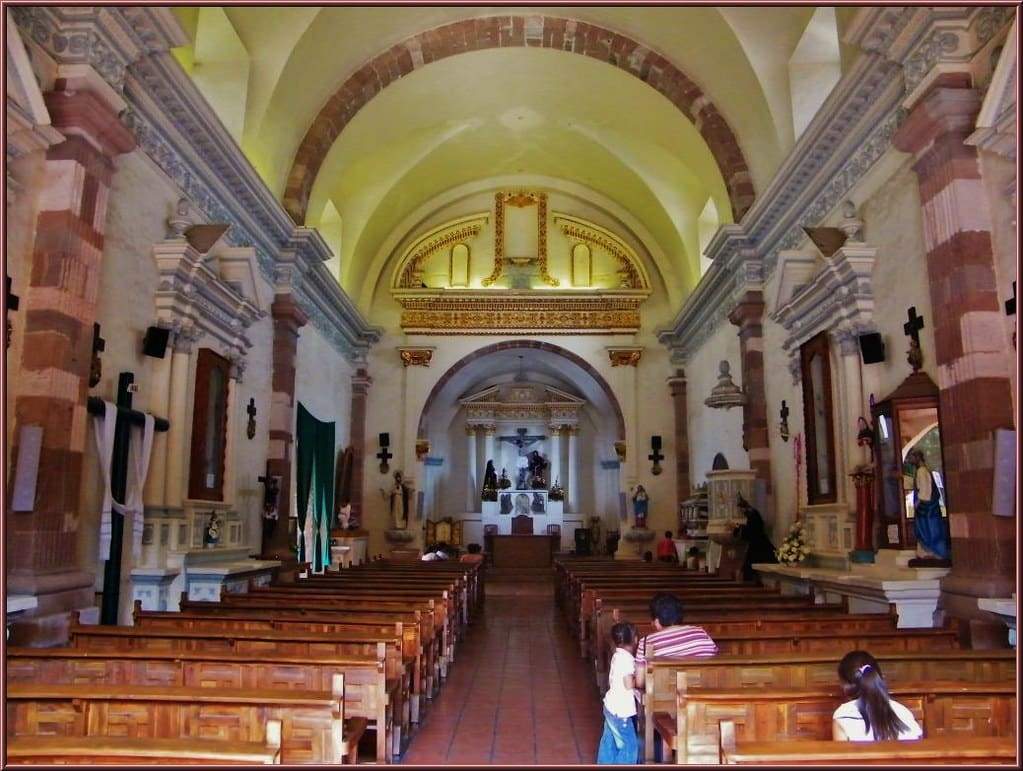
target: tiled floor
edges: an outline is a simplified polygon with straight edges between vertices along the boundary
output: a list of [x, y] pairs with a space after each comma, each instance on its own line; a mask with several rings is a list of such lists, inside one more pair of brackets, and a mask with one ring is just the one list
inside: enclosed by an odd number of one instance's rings
[[474, 622], [441, 691], [401, 761], [407, 764], [593, 764], [602, 726], [600, 700], [591, 668], [587, 668], [554, 605], [551, 584], [488, 584], [485, 612]]

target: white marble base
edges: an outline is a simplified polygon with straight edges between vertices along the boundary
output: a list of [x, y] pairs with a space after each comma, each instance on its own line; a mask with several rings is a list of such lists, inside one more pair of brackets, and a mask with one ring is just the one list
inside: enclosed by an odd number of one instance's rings
[[179, 598], [172, 598], [170, 590], [174, 581], [181, 571], [167, 568], [136, 568], [131, 571], [132, 593], [132, 602], [141, 601], [143, 610], [165, 611], [178, 608]]
[[924, 569], [892, 568], [885, 570], [877, 565], [856, 565], [846, 571], [808, 566], [785, 566], [778, 564], [755, 564], [754, 568], [767, 586], [779, 586], [783, 595], [813, 595], [817, 603], [835, 602], [847, 597], [850, 613], [888, 613], [891, 605], [895, 606], [898, 617], [897, 628], [929, 628], [941, 625], [942, 621], [937, 610], [941, 577], [948, 573], [949, 568], [928, 568]]
[[1010, 598], [978, 598], [978, 607], [982, 610], [995, 614], [1008, 628], [1008, 641], [1011, 647], [1016, 648], [1017, 634], [1016, 624], [1017, 618], [1017, 603], [1015, 594]]
[[[360, 565], [366, 562], [368, 558], [368, 535], [345, 537], [332, 536], [331, 541], [333, 545], [331, 546], [332, 563], [346, 568]], [[340, 548], [347, 548], [348, 552], [341, 552]], [[335, 548], [339, 550], [335, 558]]]

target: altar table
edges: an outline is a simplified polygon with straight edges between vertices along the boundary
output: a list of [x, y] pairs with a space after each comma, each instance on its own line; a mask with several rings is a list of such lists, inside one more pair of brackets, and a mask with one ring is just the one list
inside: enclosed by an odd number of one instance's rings
[[494, 567], [550, 567], [553, 562], [553, 556], [558, 547], [560, 537], [549, 535], [505, 535], [500, 534], [485, 536], [485, 549], [492, 554]]

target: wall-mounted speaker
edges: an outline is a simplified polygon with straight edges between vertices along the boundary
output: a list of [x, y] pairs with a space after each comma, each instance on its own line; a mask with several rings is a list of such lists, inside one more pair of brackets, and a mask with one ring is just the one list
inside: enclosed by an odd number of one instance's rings
[[384, 447], [389, 447], [389, 433], [379, 433], [379, 446]]
[[881, 333], [868, 333], [859, 335], [859, 342], [863, 364], [868, 364], [879, 363], [885, 361], [885, 347]]
[[150, 325], [147, 329], [143, 339], [143, 355], [156, 358], [164, 358], [169, 339], [170, 329]]
[[654, 450], [660, 450], [662, 446], [662, 437], [658, 435], [652, 435], [651, 438], [651, 448]]

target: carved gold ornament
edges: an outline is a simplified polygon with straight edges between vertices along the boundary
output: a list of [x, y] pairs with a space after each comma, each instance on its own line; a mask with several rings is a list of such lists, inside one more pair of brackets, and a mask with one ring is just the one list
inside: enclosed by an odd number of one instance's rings
[[434, 348], [430, 347], [403, 347], [398, 349], [402, 363], [405, 367], [414, 366], [421, 366], [428, 367], [432, 359]]
[[495, 233], [494, 266], [492, 272], [481, 282], [484, 287], [492, 286], [502, 276], [505, 263], [508, 259], [505, 254], [505, 225], [504, 206], [509, 205], [519, 208], [532, 205], [537, 205], [538, 237], [538, 252], [536, 260], [540, 278], [547, 286], [558, 287], [561, 283], [549, 274], [547, 247], [547, 194], [542, 192], [518, 191], [520, 192], [499, 192], [495, 194]]
[[554, 214], [554, 221], [571, 242], [583, 243], [592, 248], [599, 248], [608, 254], [619, 263], [620, 289], [649, 289], [649, 283], [642, 268], [641, 260], [635, 252], [617, 236], [609, 231], [592, 223], [565, 214]]
[[410, 294], [396, 297], [402, 307], [401, 326], [407, 334], [490, 334], [496, 330], [506, 334], [606, 334], [635, 333], [640, 327], [639, 305], [646, 297], [641, 295], [597, 294], [590, 295], [542, 293], [538, 296], [506, 295], [484, 296], [469, 293], [456, 295], [449, 291], [444, 293]]
[[615, 367], [622, 366], [631, 366], [636, 367], [641, 360], [643, 348], [607, 348], [608, 353], [611, 365]]
[[431, 255], [444, 248], [453, 247], [459, 243], [467, 243], [478, 236], [489, 217], [485, 212], [458, 219], [435, 228], [413, 242], [400, 260], [393, 287], [403, 289], [423, 287], [423, 264]]

